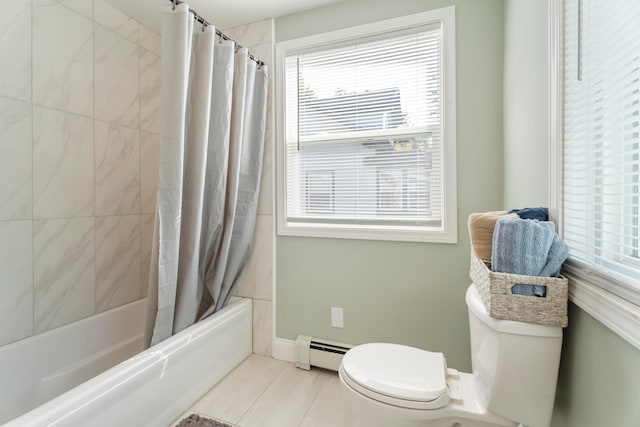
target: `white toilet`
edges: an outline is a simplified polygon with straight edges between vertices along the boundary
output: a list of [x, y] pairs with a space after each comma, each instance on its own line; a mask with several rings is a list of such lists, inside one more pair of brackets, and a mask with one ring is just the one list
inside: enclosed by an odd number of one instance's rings
[[514, 426], [520, 423], [530, 427], [549, 427], [553, 407], [562, 340], [562, 329], [557, 327], [494, 319], [487, 314], [474, 285], [470, 285], [466, 294], [469, 317], [473, 374], [468, 374], [447, 368], [443, 354], [395, 344], [375, 343], [356, 346], [345, 354], [339, 370], [340, 384], [353, 411], [374, 426], [402, 427], [407, 426], [451, 427]]

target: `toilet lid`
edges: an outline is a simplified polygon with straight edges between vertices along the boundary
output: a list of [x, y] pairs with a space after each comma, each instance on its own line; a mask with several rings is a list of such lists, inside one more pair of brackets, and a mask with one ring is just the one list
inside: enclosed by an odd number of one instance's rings
[[[341, 367], [341, 372], [348, 377], [349, 383], [355, 383], [360, 391], [374, 398], [368, 391], [391, 398], [397, 405], [396, 401], [431, 402], [435, 405], [418, 405], [427, 408], [436, 408], [446, 405], [449, 401], [445, 376], [446, 366], [443, 354], [426, 351], [402, 345], [381, 343], [372, 343], [358, 346], [348, 351], [344, 356]], [[397, 406], [415, 407], [415, 405], [406, 405], [401, 403]], [[387, 401], [390, 399], [381, 399]]]

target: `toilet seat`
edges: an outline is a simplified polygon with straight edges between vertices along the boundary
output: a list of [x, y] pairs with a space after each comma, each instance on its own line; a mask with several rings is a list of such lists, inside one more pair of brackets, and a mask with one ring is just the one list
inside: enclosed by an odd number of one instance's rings
[[380, 402], [400, 407], [414, 409], [435, 409], [440, 408], [448, 404], [450, 399], [446, 379], [446, 363], [442, 353], [434, 353], [402, 345], [383, 343], [371, 343], [355, 347], [346, 353], [340, 367], [340, 376], [346, 384], [359, 393]]

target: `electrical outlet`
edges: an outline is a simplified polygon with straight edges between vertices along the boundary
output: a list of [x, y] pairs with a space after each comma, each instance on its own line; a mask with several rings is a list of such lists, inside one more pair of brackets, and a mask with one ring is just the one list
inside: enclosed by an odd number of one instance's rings
[[334, 327], [338, 328], [342, 328], [344, 327], [344, 323], [343, 308], [335, 307], [331, 307], [331, 326]]

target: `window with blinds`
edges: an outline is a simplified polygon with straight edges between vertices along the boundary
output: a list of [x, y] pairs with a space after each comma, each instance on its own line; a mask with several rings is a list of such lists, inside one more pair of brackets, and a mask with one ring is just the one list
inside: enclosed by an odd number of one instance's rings
[[640, 305], [640, 238], [639, 234], [640, 176], [640, 3], [636, 0], [567, 0], [565, 4], [564, 113], [563, 210], [562, 214], [563, 236], [570, 248], [572, 271], [584, 276], [624, 298]]
[[284, 134], [282, 143], [283, 179], [283, 219], [286, 227], [305, 235], [310, 229], [336, 237], [383, 238], [385, 230], [409, 240], [424, 240], [429, 233], [442, 233], [447, 227], [450, 235], [452, 224], [447, 224], [447, 198], [455, 197], [455, 188], [447, 197], [445, 193], [446, 167], [455, 168], [451, 147], [445, 151], [445, 144], [455, 144], [455, 140], [445, 138], [444, 106], [447, 89], [444, 84], [443, 19], [433, 19], [401, 28], [381, 31], [379, 25], [370, 26], [374, 32], [284, 51], [282, 55], [283, 67]]

